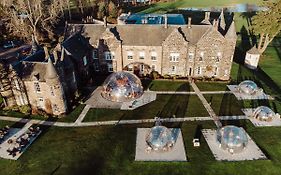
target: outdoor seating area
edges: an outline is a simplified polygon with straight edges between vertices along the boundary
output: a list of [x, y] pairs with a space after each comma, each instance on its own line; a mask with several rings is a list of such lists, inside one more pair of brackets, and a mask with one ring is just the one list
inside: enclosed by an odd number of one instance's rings
[[39, 126], [33, 126], [30, 124], [26, 124], [26, 125], [13, 135], [3, 142], [0, 146], [0, 157], [7, 159], [17, 160], [20, 156], [30, 145], [39, 135], [42, 131]]
[[10, 127], [7, 125], [6, 126], [0, 129], [0, 143], [2, 143], [3, 142], [5, 137], [9, 134]]

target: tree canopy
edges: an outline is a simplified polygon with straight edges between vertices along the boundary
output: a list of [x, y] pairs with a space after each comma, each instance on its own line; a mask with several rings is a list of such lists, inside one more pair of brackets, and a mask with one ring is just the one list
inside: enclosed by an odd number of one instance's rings
[[267, 47], [270, 42], [280, 33], [281, 29], [281, 0], [279, 0], [275, 2], [269, 1], [264, 4], [264, 5], [267, 9], [268, 10], [260, 11], [253, 17], [252, 22], [252, 26], [255, 33], [260, 35], [260, 39], [258, 45], [258, 49], [260, 53], [263, 53]]
[[13, 35], [19, 37], [23, 39], [30, 39], [33, 34], [37, 42], [44, 38], [53, 38], [53, 29], [54, 25], [58, 22], [59, 18], [61, 15], [65, 6], [66, 6], [65, 1], [61, 0], [11, 0], [9, 1], [5, 0], [0, 2], [2, 10], [4, 14], [2, 15], [7, 19], [6, 25], [10, 30]]

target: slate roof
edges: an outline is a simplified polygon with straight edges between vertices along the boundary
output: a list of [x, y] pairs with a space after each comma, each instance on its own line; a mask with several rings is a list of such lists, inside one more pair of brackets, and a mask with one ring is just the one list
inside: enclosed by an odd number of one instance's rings
[[259, 55], [260, 53], [256, 47], [255, 45], [254, 47], [252, 47], [249, 51], [248, 49], [247, 53], [252, 54]]
[[45, 81], [45, 77], [47, 65], [47, 62], [22, 62], [22, 79], [25, 80], [33, 80], [35, 75], [37, 77], [40, 82]]
[[70, 37], [69, 37], [64, 41], [62, 45], [73, 57], [73, 58], [78, 59], [78, 60], [83, 58], [86, 54], [89, 48], [88, 42], [86, 38], [78, 32], [79, 33], [75, 33]]
[[[200, 39], [212, 26], [206, 25], [194, 25], [190, 28], [187, 27], [187, 25], [171, 25], [166, 28], [162, 25], [142, 25], [133, 24], [129, 25], [108, 25], [107, 27], [111, 28], [111, 31], [115, 34], [116, 38], [120, 38], [123, 45], [134, 46], [161, 46], [163, 41], [168, 37], [175, 28], [179, 28], [182, 32], [183, 36], [192, 44], [196, 44]], [[90, 38], [89, 42], [93, 45], [97, 45], [98, 40], [106, 29], [103, 25], [93, 24], [68, 24], [65, 34], [66, 38], [70, 36], [74, 33], [79, 31], [75, 31], [75, 28], [78, 28], [83, 36]]]

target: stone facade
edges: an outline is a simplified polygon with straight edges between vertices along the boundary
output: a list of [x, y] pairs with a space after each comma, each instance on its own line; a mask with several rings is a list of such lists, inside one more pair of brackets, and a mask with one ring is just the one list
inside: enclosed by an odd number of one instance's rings
[[41, 111], [54, 115], [59, 115], [67, 113], [69, 108], [72, 104], [79, 86], [83, 86], [83, 81], [90, 81], [86, 78], [89, 74], [90, 65], [94, 64], [89, 60], [92, 60], [90, 56], [91, 52], [85, 52], [78, 58], [72, 56], [78, 56], [72, 53], [73, 51], [69, 52], [63, 47], [59, 47], [59, 49], [54, 51], [54, 53], [50, 56], [46, 48], [45, 51], [39, 50], [34, 54], [26, 58], [22, 61], [15, 62], [12, 64], [2, 63], [0, 70], [2, 74], [0, 78], [0, 92], [6, 106], [10, 107], [17, 106], [29, 105], [34, 113]]
[[[214, 20], [212, 24], [209, 20], [209, 15], [207, 15], [200, 25], [191, 25], [191, 19], [188, 25], [137, 25], [133, 24], [129, 25], [124, 25], [70, 24], [66, 25], [66, 37], [71, 37], [75, 32], [79, 32], [85, 37], [89, 39], [92, 48], [95, 71], [104, 73], [124, 70], [131, 71], [137, 74], [142, 75], [149, 74], [153, 69], [162, 75], [166, 75], [199, 78], [213, 78], [221, 80], [228, 80], [230, 77], [230, 73], [237, 37], [234, 22], [228, 24], [224, 21], [224, 17], [220, 17], [220, 21]], [[83, 30], [76, 31], [77, 28]]]

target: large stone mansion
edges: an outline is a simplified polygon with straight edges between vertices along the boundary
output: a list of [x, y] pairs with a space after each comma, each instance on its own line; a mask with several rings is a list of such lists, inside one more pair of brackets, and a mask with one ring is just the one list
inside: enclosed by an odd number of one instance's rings
[[[234, 21], [228, 24], [225, 23], [223, 12], [218, 20], [214, 20], [212, 24], [209, 18], [210, 14], [207, 12], [204, 19], [200, 25], [192, 25], [190, 17], [187, 25], [170, 25], [166, 24], [160, 25], [145, 25], [132, 24], [128, 25], [86, 24], [67, 24], [66, 29], [66, 36], [69, 37], [80, 34], [89, 40], [92, 50], [91, 56], [93, 60], [94, 70], [97, 72], [111, 72], [125, 70], [132, 71], [137, 74], [144, 75], [150, 73], [153, 69], [162, 75], [167, 75], [189, 77], [207, 77], [222, 80], [228, 80], [230, 76], [230, 72], [237, 38]], [[66, 47], [65, 49], [70, 52], [72, 51]]]
[[228, 80], [230, 76], [230, 72], [237, 38], [234, 22], [225, 23], [223, 12], [218, 20], [210, 21], [210, 14], [207, 12], [204, 19], [200, 25], [192, 25], [190, 17], [187, 25], [168, 25], [167, 23], [156, 25], [144, 25], [130, 24], [126, 25], [100, 24], [67, 24], [65, 28], [65, 39], [62, 44], [57, 46], [51, 55], [47, 49], [41, 49], [30, 56], [12, 63], [4, 60], [0, 61], [0, 92], [6, 106], [15, 106], [30, 105], [33, 111], [42, 110], [50, 114], [57, 115], [67, 113], [72, 104], [75, 94], [79, 88], [91, 80], [91, 74], [100, 74], [124, 70], [131, 71], [141, 76], [148, 74], [152, 71], [156, 71], [162, 75], [189, 77], [195, 78], [202, 77], [207, 77], [222, 80]]

